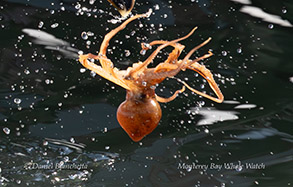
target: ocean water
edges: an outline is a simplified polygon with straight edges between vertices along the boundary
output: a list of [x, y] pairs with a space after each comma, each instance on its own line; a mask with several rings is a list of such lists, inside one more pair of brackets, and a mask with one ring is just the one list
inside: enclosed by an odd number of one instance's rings
[[[1, 0], [0, 5], [0, 99], [0, 184], [6, 186], [161, 186], [290, 186], [293, 182], [292, 175], [293, 169], [293, 55], [292, 51], [293, 43], [293, 2], [288, 0], [277, 1], [243, 0], [221, 0], [217, 1], [201, 0], [153, 0], [147, 1], [137, 0], [132, 14], [145, 13], [152, 7], [153, 13], [149, 18], [141, 19], [132, 22], [111, 40], [108, 51], [108, 56], [118, 69], [124, 69], [139, 61], [143, 61], [150, 53], [140, 55], [140, 43], [156, 40], [172, 40], [183, 36], [196, 26], [199, 27], [192, 36], [181, 42], [185, 47], [181, 58], [201, 42], [211, 37], [211, 42], [195, 53], [192, 58], [203, 55], [210, 50], [215, 54], [201, 63], [210, 69], [225, 97], [225, 102], [219, 104], [186, 91], [171, 102], [161, 105], [163, 115], [158, 127], [141, 141], [136, 143], [131, 140], [119, 125], [116, 119], [116, 109], [125, 99], [125, 90], [85, 69], [77, 61], [78, 51], [97, 53], [104, 36], [123, 22], [118, 13], [107, 1], [45, 0]], [[197, 89], [209, 93], [213, 93], [204, 79], [193, 71], [184, 71], [177, 76]], [[182, 86], [176, 79], [168, 79], [156, 87], [157, 95], [167, 97]], [[154, 66], [166, 58], [171, 49], [166, 48], [150, 66]]]

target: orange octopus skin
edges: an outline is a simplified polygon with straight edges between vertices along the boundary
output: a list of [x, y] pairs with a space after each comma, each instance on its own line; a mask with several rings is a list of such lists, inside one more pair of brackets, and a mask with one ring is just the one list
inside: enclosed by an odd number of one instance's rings
[[153, 131], [157, 126], [162, 116], [162, 112], [160, 106], [155, 97], [154, 89], [151, 93], [147, 93], [140, 94], [142, 93], [135, 93], [127, 90], [127, 97], [125, 102], [121, 103], [117, 111], [117, 119], [122, 128], [126, 131], [129, 136], [134, 141], [140, 141], [145, 136]]
[[[127, 70], [118, 70], [106, 55], [107, 48], [112, 37], [116, 35], [121, 30], [125, 28], [127, 24], [136, 19], [143, 17], [148, 17], [151, 13], [151, 12], [131, 17], [119, 26], [108, 33], [105, 37], [101, 45], [100, 50], [98, 55], [88, 54], [79, 56], [79, 60], [82, 65], [88, 69], [91, 70], [110, 81], [126, 89], [127, 93], [126, 100], [119, 107], [117, 111], [117, 119], [119, 123], [133, 141], [139, 141], [152, 132], [157, 126], [162, 116], [162, 112], [158, 102], [168, 102], [174, 100], [178, 94], [184, 92], [186, 88], [197, 94], [209, 99], [220, 104], [224, 99], [224, 97], [216, 83], [211, 72], [203, 65], [199, 64], [198, 62], [213, 55], [211, 52], [195, 59], [189, 59], [194, 52], [209, 42], [212, 38], [209, 38], [205, 41], [191, 50], [183, 59], [178, 59], [185, 46], [178, 42], [189, 37], [196, 29], [195, 27], [190, 33], [183, 37], [170, 41], [164, 41], [162, 40], [154, 41], [148, 44], [142, 44], [142, 48], [143, 52], [150, 49], [153, 45], [159, 45], [145, 61], [143, 62], [134, 63], [132, 67], [127, 68]], [[186, 69], [193, 70], [206, 79], [209, 85], [214, 92], [216, 97], [211, 96], [205, 93], [199, 91], [191, 87], [185, 81], [179, 81], [184, 85], [181, 90], [177, 90], [170, 98], [163, 98], [155, 94], [155, 86], [163, 81], [166, 77], [173, 77], [182, 70], [185, 71]], [[148, 66], [162, 49], [167, 47], [170, 46], [174, 48], [165, 61], [160, 63], [155, 68], [148, 68]], [[96, 64], [95, 60], [99, 61], [100, 65]]]

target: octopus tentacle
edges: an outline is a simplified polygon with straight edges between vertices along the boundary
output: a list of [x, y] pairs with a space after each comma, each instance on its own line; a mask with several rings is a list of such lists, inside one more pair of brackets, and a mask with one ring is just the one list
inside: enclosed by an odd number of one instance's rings
[[[185, 47], [185, 46], [179, 43], [171, 43], [170, 46], [174, 47], [173, 51], [169, 54], [168, 59], [164, 62], [166, 63], [170, 63], [177, 59], [178, 58]], [[147, 45], [144, 43], [141, 44], [142, 49], [141, 52], [142, 54], [145, 51], [149, 50], [153, 45], [160, 45], [168, 43], [170, 41], [159, 40], [155, 40], [157, 41], [153, 41]]]
[[185, 90], [185, 86], [183, 86], [182, 89], [176, 91], [172, 96], [168, 98], [164, 98], [157, 95], [155, 95], [157, 101], [162, 102], [160, 103], [165, 103], [169, 102], [173, 100], [177, 97], [179, 93], [183, 93]]
[[111, 31], [107, 34], [106, 34], [102, 43], [100, 47], [99, 56], [103, 57], [105, 58], [100, 58], [100, 62], [102, 67], [107, 71], [114, 75], [116, 74], [112, 70], [114, 66], [112, 62], [106, 56], [107, 48], [111, 39], [120, 31], [124, 29], [128, 23], [129, 24], [132, 21], [139, 18], [143, 17], [147, 17], [151, 14], [149, 12], [144, 14], [139, 14], [132, 17], [123, 22], [121, 25]]
[[215, 94], [216, 94], [217, 98], [206, 94], [195, 89], [189, 86], [186, 82], [182, 81], [179, 81], [184, 85], [190, 90], [195, 93], [211, 100], [219, 103], [223, 102], [224, 98], [224, 97], [218, 86], [215, 81], [212, 74], [205, 66], [198, 63], [195, 63], [190, 66], [187, 68], [193, 70], [199, 73], [202, 77], [208, 81], [209, 85]]
[[160, 51], [164, 48], [187, 38], [194, 33], [194, 31], [198, 28], [196, 27], [185, 36], [178, 39], [173, 40], [165, 43], [161, 45], [154, 51], [153, 52], [147, 59], [138, 66], [134, 68], [130, 71], [128, 76], [134, 76], [134, 74], [139, 72], [144, 69], [150, 64]]
[[[146, 13], [137, 15], [130, 18], [124, 22], [118, 27], [109, 32], [104, 38], [104, 39], [100, 47], [100, 50], [99, 55], [88, 54], [86, 55], [81, 55], [79, 56], [79, 60], [82, 64], [82, 65], [114, 83], [119, 85], [126, 89], [130, 90], [131, 88], [127, 84], [114, 70], [114, 66], [110, 59], [107, 58], [106, 53], [109, 42], [117, 33], [125, 28], [127, 24], [128, 24], [132, 21], [141, 17], [148, 17], [150, 14], [150, 12]], [[88, 58], [99, 60], [101, 66], [99, 66], [93, 63], [87, 61]], [[133, 87], [134, 85], [130, 86]]]
[[210, 51], [209, 53], [193, 60], [188, 60], [185, 64], [182, 59], [176, 64], [175, 65], [171, 64], [166, 64], [162, 63], [158, 64], [156, 68], [151, 73], [147, 73], [145, 76], [145, 79], [148, 80], [161, 80], [161, 81], [167, 77], [173, 77], [178, 74], [181, 70], [185, 70], [187, 68], [191, 65], [199, 61], [207, 58], [213, 55]]
[[147, 13], [144, 13], [146, 14], [139, 14], [132, 17], [123, 22], [121, 25], [111, 31], [107, 34], [106, 34], [102, 43], [100, 47], [100, 55], [102, 55], [106, 56], [107, 46], [108, 48], [109, 42], [117, 33], [125, 28], [127, 24], [128, 24], [132, 21], [139, 18], [143, 17], [147, 17], [151, 14]]
[[189, 58], [190, 58], [192, 54], [200, 48], [207, 44], [211, 39], [211, 37], [210, 37], [202, 43], [195, 47], [186, 55], [182, 61], [183, 61], [184, 64]]
[[123, 79], [113, 75], [107, 71], [106, 71], [100, 66], [94, 63], [89, 61], [88, 58], [97, 59], [99, 59], [99, 57], [95, 55], [91, 54], [86, 54], [88, 55], [80, 55], [79, 60], [82, 65], [86, 68], [92, 71], [93, 71], [102, 77], [103, 77], [108, 80], [128, 90], [130, 90], [133, 88], [129, 86], [131, 85], [127, 85], [127, 84]]

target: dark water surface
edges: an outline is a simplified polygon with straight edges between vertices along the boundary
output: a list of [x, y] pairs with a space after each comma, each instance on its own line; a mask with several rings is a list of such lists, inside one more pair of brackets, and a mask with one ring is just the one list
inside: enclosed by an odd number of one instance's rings
[[[0, 125], [3, 130], [0, 134], [0, 183], [5, 186], [39, 186], [43, 185], [86, 186], [291, 186], [293, 182], [293, 60], [293, 29], [293, 2], [289, 0], [276, 1], [246, 0], [219, 0], [215, 1], [203, 0], [153, 0], [147, 1], [137, 0], [133, 13], [145, 13], [150, 7], [155, 12], [147, 19], [140, 19], [131, 23], [110, 42], [109, 56], [118, 68], [125, 69], [131, 64], [147, 57], [139, 55], [140, 43], [161, 39], [170, 40], [183, 36], [195, 26], [200, 28], [189, 38], [181, 43], [186, 46], [185, 54], [196, 45], [211, 36], [213, 41], [198, 51], [197, 55], [204, 55], [210, 48], [215, 55], [204, 62], [212, 72], [225, 97], [224, 104], [217, 104], [187, 91], [179, 96], [176, 100], [166, 104], [161, 104], [163, 116], [157, 129], [138, 143], [133, 143], [116, 121], [116, 109], [125, 98], [124, 89], [83, 69], [76, 59], [78, 50], [93, 53], [97, 51], [105, 34], [120, 24], [118, 13], [106, 1], [46, 0], [1, 0], [0, 5]], [[207, 84], [193, 72], [188, 71], [178, 74], [179, 78], [187, 80], [191, 85], [203, 91], [211, 92]], [[157, 94], [167, 97], [182, 86], [174, 80], [170, 79], [158, 85]], [[167, 54], [162, 53], [155, 63], [163, 61]]]

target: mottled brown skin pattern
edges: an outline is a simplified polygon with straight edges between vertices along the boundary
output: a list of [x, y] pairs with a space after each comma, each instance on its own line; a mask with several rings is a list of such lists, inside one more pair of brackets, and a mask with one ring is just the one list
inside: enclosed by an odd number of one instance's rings
[[[189, 37], [196, 29], [195, 27], [190, 33], [183, 37], [170, 41], [157, 40], [147, 44], [142, 44], [142, 53], [150, 49], [154, 46], [159, 45], [146, 60], [142, 62], [135, 63], [126, 70], [117, 70], [111, 60], [107, 58], [106, 53], [109, 42], [120, 30], [124, 29], [126, 25], [132, 21], [141, 17], [148, 17], [151, 13], [150, 11], [149, 13], [133, 16], [119, 26], [108, 33], [104, 38], [98, 55], [88, 54], [79, 56], [79, 60], [82, 65], [88, 69], [93, 71], [99, 75], [116, 84], [126, 89], [127, 93], [126, 100], [119, 107], [117, 111], [117, 118], [119, 123], [133, 141], [139, 141], [145, 136], [152, 132], [157, 126], [162, 116], [162, 112], [158, 102], [168, 102], [174, 100], [178, 94], [184, 92], [186, 88], [197, 94], [216, 102], [221, 103], [224, 98], [211, 73], [204, 65], [198, 63], [198, 62], [213, 55], [211, 52], [195, 59], [189, 59], [195, 51], [208, 43], [212, 39], [210, 38], [194, 48], [182, 59], [178, 59], [185, 46], [178, 42]], [[163, 98], [155, 94], [156, 85], [160, 83], [168, 77], [174, 77], [178, 72], [187, 70], [187, 69], [195, 71], [205, 79], [214, 92], [216, 97], [211, 96], [205, 93], [199, 91], [191, 87], [185, 81], [179, 81], [184, 85], [181, 90], [177, 90], [170, 98]], [[155, 68], [148, 68], [148, 66], [154, 59], [160, 51], [167, 47], [172, 47], [174, 48], [165, 61], [160, 63]], [[99, 61], [100, 65], [95, 64], [95, 60]]]
[[162, 112], [159, 104], [156, 99], [154, 89], [149, 91], [145, 91], [137, 93], [135, 92], [127, 91], [127, 96], [125, 102], [121, 103], [117, 111], [117, 119], [122, 128], [123, 128], [132, 139], [134, 141], [140, 141], [145, 136], [151, 133], [157, 126], [162, 116]]

